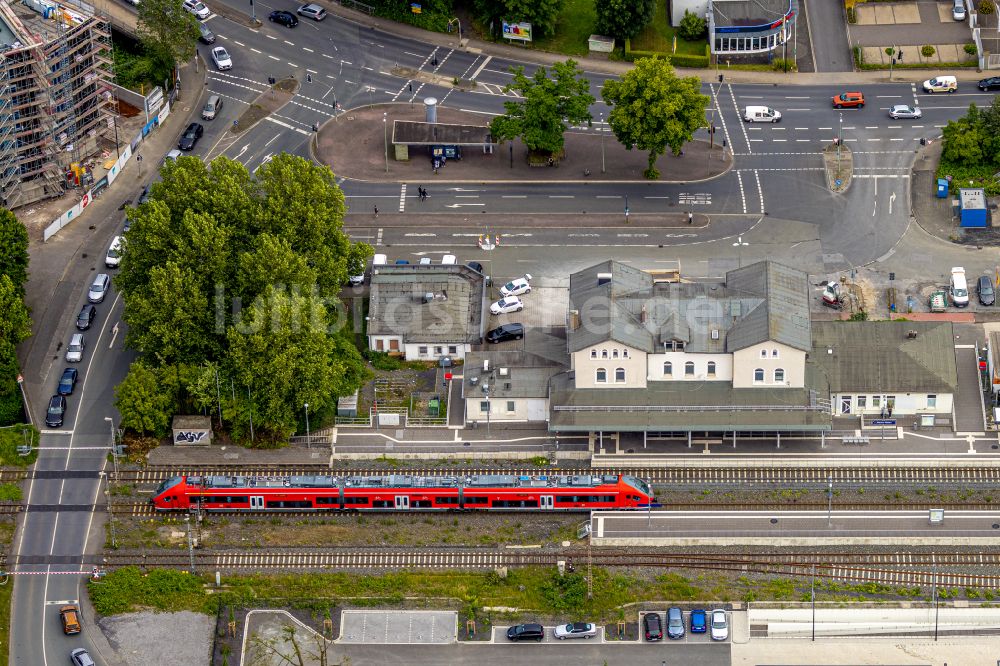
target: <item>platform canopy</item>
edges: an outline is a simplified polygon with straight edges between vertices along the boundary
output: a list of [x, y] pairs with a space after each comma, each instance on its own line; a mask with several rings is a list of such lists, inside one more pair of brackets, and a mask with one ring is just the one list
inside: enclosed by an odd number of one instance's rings
[[396, 145], [437, 145], [476, 146], [491, 145], [495, 143], [492, 137], [488, 126], [483, 126], [459, 124], [449, 124], [394, 120], [393, 124], [392, 143]]

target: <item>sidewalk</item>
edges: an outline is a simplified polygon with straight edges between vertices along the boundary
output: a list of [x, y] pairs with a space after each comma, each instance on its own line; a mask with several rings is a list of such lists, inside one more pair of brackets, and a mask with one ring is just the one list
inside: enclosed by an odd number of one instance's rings
[[69, 336], [76, 311], [72, 305], [76, 303], [91, 273], [102, 268], [104, 252], [112, 236], [118, 233], [124, 217], [123, 206], [134, 199], [145, 183], [151, 179], [164, 154], [171, 148], [181, 128], [189, 119], [187, 114], [180, 112], [185, 106], [195, 108], [189, 97], [201, 94], [207, 69], [203, 65], [196, 75], [188, 63], [181, 68], [181, 75], [186, 84], [162, 127], [146, 137], [139, 149], [144, 157], [141, 180], [135, 160], [127, 164], [119, 178], [71, 224], [43, 244], [39, 238], [32, 238], [29, 248], [30, 259], [29, 278], [26, 287], [26, 302], [31, 309], [33, 322], [32, 336], [20, 346], [19, 353], [28, 404], [34, 418], [38, 419], [52, 391], [45, 374]]
[[[527, 161], [527, 149], [519, 139], [497, 147], [494, 154], [485, 154], [480, 146], [463, 146], [461, 160], [450, 160], [435, 174], [427, 147], [414, 145], [409, 149], [409, 161], [396, 161], [392, 143], [393, 121], [425, 121], [423, 104], [398, 103], [359, 107], [326, 122], [320, 130], [314, 149], [314, 159], [330, 166], [337, 176], [364, 181], [414, 182], [424, 180], [431, 188], [435, 179], [455, 183], [511, 182], [530, 183], [625, 181], [632, 182], [697, 182], [719, 177], [732, 167], [732, 155], [717, 143], [713, 149], [707, 141], [696, 140], [685, 146], [683, 155], [675, 157], [668, 151], [656, 161], [662, 177], [657, 181], [649, 181], [642, 175], [647, 166], [647, 153], [637, 150], [627, 151], [610, 132], [596, 133], [571, 128], [565, 135], [565, 155], [555, 167], [530, 167]], [[441, 106], [438, 110], [438, 122], [445, 124], [465, 124], [483, 127], [483, 139], [488, 133], [488, 120], [481, 115]], [[388, 162], [383, 150], [387, 140], [383, 114], [387, 114], [389, 151]], [[602, 174], [602, 154], [606, 173]]]

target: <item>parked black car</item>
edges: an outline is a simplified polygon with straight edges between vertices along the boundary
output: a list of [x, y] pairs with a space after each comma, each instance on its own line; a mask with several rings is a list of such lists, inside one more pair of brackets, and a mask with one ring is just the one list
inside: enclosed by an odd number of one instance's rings
[[76, 328], [79, 330], [88, 330], [96, 317], [97, 311], [96, 307], [92, 304], [85, 304], [78, 315], [76, 323]]
[[992, 280], [989, 276], [980, 276], [977, 282], [976, 292], [981, 305], [986, 306], [990, 306], [995, 304], [995, 291]]
[[477, 272], [481, 274], [484, 274], [482, 263], [473, 261], [467, 264], [468, 267]]
[[48, 427], [58, 427], [63, 425], [64, 417], [66, 410], [66, 398], [62, 395], [55, 395], [51, 397], [47, 410], [45, 422]]
[[291, 12], [279, 10], [274, 10], [269, 15], [269, 20], [286, 26], [293, 29], [298, 23], [298, 18]]
[[492, 343], [496, 343], [511, 340], [519, 340], [523, 338], [524, 334], [524, 328], [522, 323], [508, 323], [491, 330], [486, 335], [486, 341]]
[[983, 79], [978, 82], [978, 88], [983, 91], [994, 90], [1000, 90], [1000, 76], [995, 77], [991, 77]]
[[57, 392], [60, 395], [70, 395], [73, 393], [78, 377], [78, 370], [74, 368], [66, 368], [60, 379]]
[[659, 613], [647, 613], [643, 618], [644, 633], [646, 641], [661, 641], [663, 638], [662, 623]]
[[542, 625], [533, 623], [529, 624], [523, 624], [510, 627], [507, 632], [507, 639], [513, 641], [522, 641], [531, 640], [541, 642], [544, 638], [545, 633]]
[[202, 125], [198, 123], [191, 123], [186, 129], [178, 143], [178, 148], [183, 151], [189, 151], [193, 149], [203, 134], [204, 129]]

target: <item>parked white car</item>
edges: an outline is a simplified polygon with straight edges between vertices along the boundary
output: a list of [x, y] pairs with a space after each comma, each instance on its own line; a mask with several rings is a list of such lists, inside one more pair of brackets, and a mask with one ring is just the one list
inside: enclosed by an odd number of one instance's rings
[[183, 0], [183, 8], [194, 15], [201, 20], [207, 19], [212, 14], [208, 7], [198, 0]]
[[216, 47], [212, 49], [211, 54], [212, 59], [219, 71], [232, 69], [232, 61], [230, 56], [224, 47]]
[[725, 610], [718, 609], [711, 612], [710, 629], [712, 640], [720, 641], [727, 640], [729, 633], [727, 619], [727, 615]]
[[522, 311], [523, 309], [523, 304], [519, 298], [515, 296], [511, 296], [502, 299], [492, 304], [490, 308], [491, 314], [496, 315]]
[[517, 296], [531, 292], [530, 282], [533, 277], [529, 274], [525, 274], [523, 278], [518, 278], [507, 283], [500, 288], [500, 293], [502, 297]]

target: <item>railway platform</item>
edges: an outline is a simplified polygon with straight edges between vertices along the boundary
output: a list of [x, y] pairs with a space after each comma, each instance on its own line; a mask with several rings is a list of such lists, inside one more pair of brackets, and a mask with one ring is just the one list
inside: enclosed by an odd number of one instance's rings
[[941, 521], [932, 522], [930, 511], [659, 511], [644, 512], [593, 512], [591, 516], [591, 543], [595, 546], [794, 546], [903, 545], [908, 546], [965, 545], [1000, 546], [1000, 514], [994, 511], [945, 511]]

